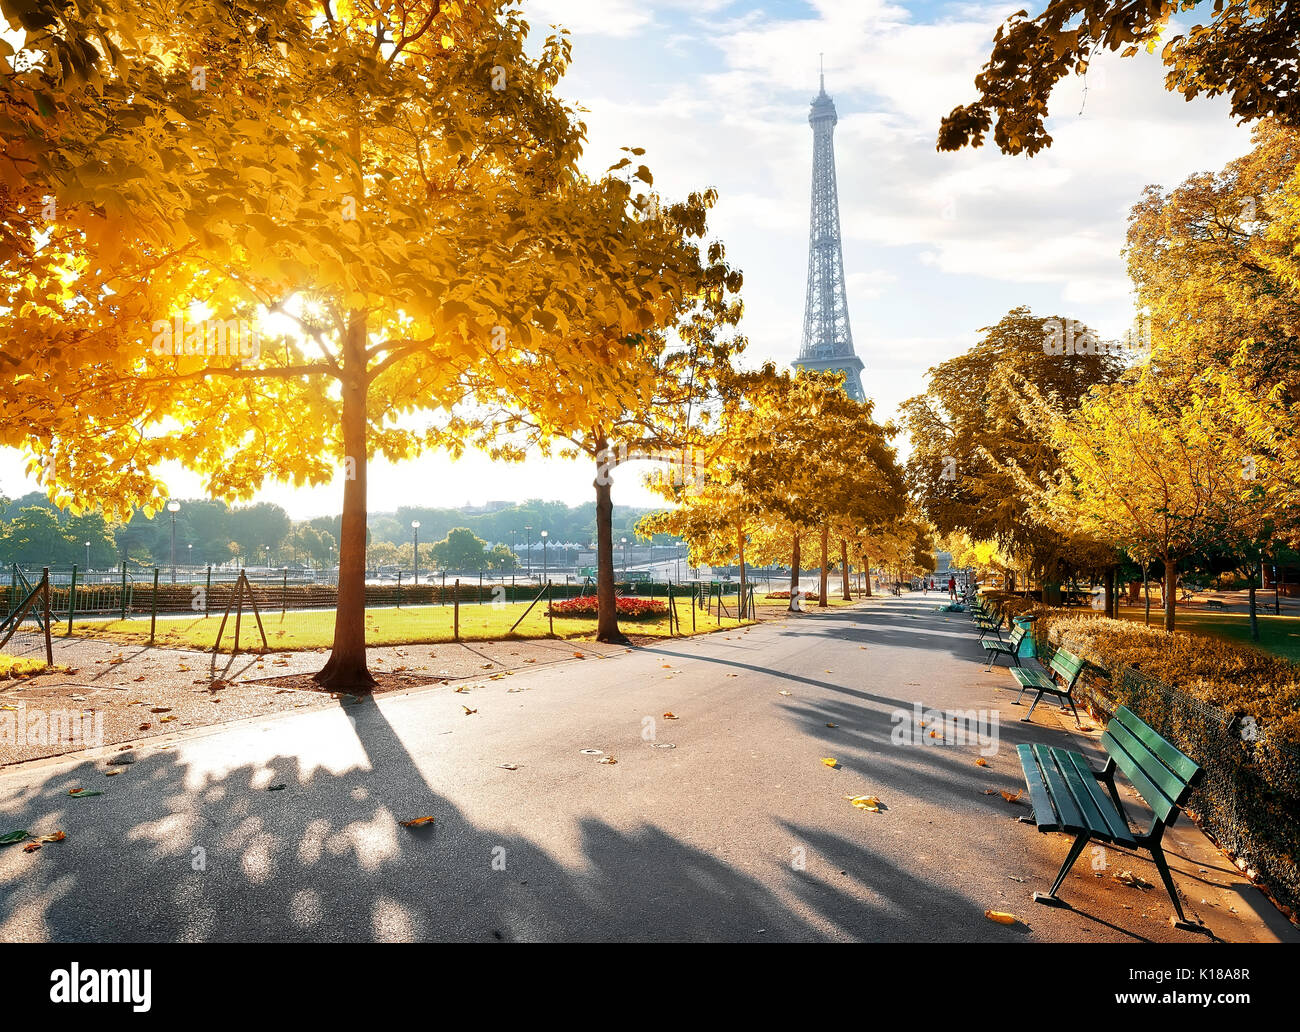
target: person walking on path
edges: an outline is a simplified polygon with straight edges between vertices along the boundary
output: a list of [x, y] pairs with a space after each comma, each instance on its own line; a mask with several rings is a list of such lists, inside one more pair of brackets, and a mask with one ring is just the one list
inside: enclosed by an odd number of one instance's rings
[[957, 585], [954, 577], [950, 576], [948, 584], [948, 590], [951, 599], [955, 601], [957, 596]]

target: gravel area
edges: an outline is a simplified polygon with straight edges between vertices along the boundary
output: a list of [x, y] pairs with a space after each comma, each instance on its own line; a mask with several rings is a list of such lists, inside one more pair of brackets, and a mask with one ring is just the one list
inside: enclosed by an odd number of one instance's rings
[[[34, 677], [0, 681], [0, 766], [97, 747], [138, 742], [181, 731], [283, 712], [352, 704], [355, 697], [319, 691], [309, 679], [327, 659], [326, 650], [227, 656], [193, 651], [129, 646], [92, 639], [55, 640], [56, 671]], [[506, 677], [514, 669], [601, 657], [626, 651], [621, 645], [541, 639], [536, 640], [380, 647], [369, 649], [369, 662], [382, 691], [411, 690], [450, 684], [450, 691], [478, 680]]]

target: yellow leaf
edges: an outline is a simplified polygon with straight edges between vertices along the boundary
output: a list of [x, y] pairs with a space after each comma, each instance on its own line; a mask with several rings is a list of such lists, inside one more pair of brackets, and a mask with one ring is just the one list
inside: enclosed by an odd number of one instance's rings
[[1017, 919], [1013, 914], [989, 910], [985, 910], [985, 914], [986, 918], [999, 924], [1010, 925], [1017, 923]]
[[410, 828], [423, 826], [434, 823], [435, 819], [433, 816], [424, 816], [400, 822], [402, 826]]

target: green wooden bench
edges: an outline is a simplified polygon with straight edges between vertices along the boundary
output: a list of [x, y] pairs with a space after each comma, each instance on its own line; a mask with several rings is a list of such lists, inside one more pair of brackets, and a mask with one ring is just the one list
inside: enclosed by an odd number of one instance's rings
[[[1020, 685], [1021, 689], [1014, 703], [1019, 706], [1025, 690], [1033, 690], [1037, 693], [1026, 716], [1021, 718], [1022, 722], [1030, 721], [1034, 709], [1045, 694], [1053, 695], [1067, 702], [1074, 713], [1077, 725], [1081, 722], [1072, 697], [1072, 693], [1086, 665], [1085, 660], [1062, 648], [1057, 648], [1047, 669], [1018, 666], [1011, 669], [1011, 673]], [[1061, 678], [1060, 685], [1055, 681], [1053, 674]]]
[[991, 634], [1000, 639], [1002, 623], [1001, 618], [991, 611], [980, 610], [972, 612], [972, 620], [976, 627], [980, 638], [984, 638]]
[[991, 669], [993, 662], [1001, 655], [1006, 655], [1019, 666], [1019, 653], [1020, 643], [1027, 633], [1027, 628], [1023, 625], [1017, 624], [1006, 641], [981, 636], [980, 643], [985, 650], [988, 656], [987, 670]]
[[[1204, 770], [1128, 709], [1120, 706], [1100, 739], [1109, 757], [1103, 770], [1095, 771], [1083, 754], [1058, 747], [1025, 744], [1017, 747], [1033, 811], [1033, 820], [1040, 832], [1065, 832], [1076, 837], [1049, 893], [1033, 892], [1034, 901], [1050, 906], [1069, 906], [1057, 896], [1058, 888], [1090, 840], [1149, 851], [1177, 913], [1174, 927], [1189, 930], [1203, 930], [1187, 921], [1161, 847], [1164, 830], [1173, 824]], [[1151, 825], [1143, 832], [1133, 832], [1116, 790], [1115, 775], [1117, 769], [1126, 776], [1152, 811]]]

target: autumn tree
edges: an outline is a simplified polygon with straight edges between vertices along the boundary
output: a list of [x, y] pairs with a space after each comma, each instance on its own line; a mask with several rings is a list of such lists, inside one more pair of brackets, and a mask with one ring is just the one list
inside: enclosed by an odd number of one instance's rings
[[[1293, 128], [1300, 128], [1300, 78], [1295, 49], [1300, 33], [1300, 15], [1292, 5], [1274, 0], [1217, 0], [1212, 6], [1189, 0], [1160, 0], [1139, 5], [1102, 0], [1049, 0], [1039, 14], [1017, 11], [996, 31], [989, 59], [975, 79], [976, 101], [956, 108], [943, 119], [938, 140], [939, 151], [981, 145], [990, 130], [1001, 152], [1035, 154], [1053, 142], [1045, 127], [1052, 90], [1065, 76], [1084, 75], [1100, 51], [1119, 52], [1122, 58], [1134, 57], [1140, 49], [1158, 53], [1167, 70], [1165, 88], [1190, 100], [1201, 95], [1229, 97], [1231, 114], [1242, 122], [1271, 117]], [[1171, 21], [1179, 13], [1210, 6], [1209, 16], [1186, 31], [1170, 33]]]
[[1026, 555], [1053, 595], [1066, 570], [1066, 540], [1034, 518], [1008, 466], [1014, 466], [1033, 479], [1056, 471], [1060, 459], [1052, 445], [1024, 422], [1014, 388], [1008, 389], [1005, 374], [1012, 373], [1031, 383], [1062, 412], [1072, 410], [1094, 385], [1114, 381], [1124, 366], [1126, 353], [1120, 345], [1102, 339], [1083, 322], [1058, 316], [1041, 317], [1020, 306], [983, 331], [983, 336], [970, 350], [929, 370], [926, 392], [903, 402], [900, 416], [913, 444], [906, 470], [915, 495], [940, 535], [966, 531], [975, 540], [995, 540], [1005, 555]]
[[743, 563], [747, 539], [761, 527], [790, 533], [792, 606], [801, 564], [800, 541], [807, 527], [820, 533], [822, 570], [820, 604], [826, 606], [830, 535], [834, 527], [858, 527], [882, 522], [904, 509], [906, 488], [889, 439], [893, 429], [874, 423], [871, 404], [852, 400], [842, 390], [842, 375], [801, 371], [796, 377], [768, 366], [737, 378], [739, 389], [722, 409], [716, 432], [703, 443], [709, 458], [706, 483], [668, 494], [681, 508], [663, 516], [643, 521], [643, 528], [679, 533], [696, 547], [695, 540], [709, 541], [711, 553], [721, 552]]
[[596, 640], [627, 643], [616, 621], [612, 480], [618, 467], [641, 460], [655, 463], [665, 484], [682, 486], [695, 478], [704, 462], [697, 447], [723, 394], [733, 390], [731, 360], [744, 349], [745, 340], [731, 330], [741, 318], [741, 273], [728, 265], [722, 243], [706, 240], [708, 211], [717, 198], [712, 191], [693, 193], [671, 204], [644, 190], [633, 193], [633, 183], [653, 184], [649, 170], [639, 165], [627, 179], [617, 175], [633, 161], [625, 156], [602, 181], [584, 184], [589, 201], [582, 209], [595, 237], [622, 244], [631, 266], [628, 273], [647, 293], [640, 305], [592, 306], [584, 318], [565, 322], [556, 331], [588, 358], [587, 365], [569, 369], [551, 348], [516, 348], [494, 355], [471, 380], [477, 410], [459, 429], [495, 458], [522, 461], [537, 453], [587, 459], [594, 470], [598, 610]]
[[[18, 258], [0, 270], [0, 307], [10, 312], [0, 341], [7, 403], [0, 415], [0, 444], [26, 445], [53, 498], [65, 506], [156, 507], [167, 495], [156, 471], [169, 458], [199, 471], [216, 497], [248, 498], [268, 479], [300, 484], [343, 479], [338, 608], [332, 654], [317, 679], [328, 687], [367, 688], [364, 619], [367, 461], [376, 453], [396, 462], [430, 446], [461, 447], [435, 416], [461, 399], [470, 370], [505, 347], [546, 347], [561, 379], [578, 369], [591, 391], [614, 383], [613, 363], [593, 365], [591, 344], [562, 332], [599, 311], [649, 312], [667, 289], [615, 240], [584, 233], [587, 198], [576, 170], [584, 129], [554, 91], [569, 61], [569, 43], [560, 32], [533, 47], [520, 12], [500, 0], [333, 6], [302, 2], [252, 6], [143, 0], [97, 5], [89, 29], [63, 15], [27, 34], [29, 60], [18, 101], [53, 104], [69, 128], [43, 173], [60, 215], [34, 238], [35, 216], [13, 224]], [[65, 58], [70, 47], [85, 56], [83, 71]]]
[[1060, 458], [1060, 469], [1034, 479], [1013, 470], [1027, 499], [1047, 525], [1062, 531], [1077, 531], [1138, 555], [1148, 554], [1164, 565], [1165, 630], [1175, 629], [1177, 565], [1202, 548], [1224, 539], [1226, 527], [1246, 517], [1242, 501], [1254, 492], [1242, 471], [1247, 468], [1241, 443], [1227, 438], [1209, 413], [1210, 398], [1162, 378], [1159, 372], [1148, 367], [1135, 370], [1118, 382], [1096, 388], [1070, 413], [1057, 409], [1026, 381], [1020, 380], [1022, 414], [1055, 449]]

